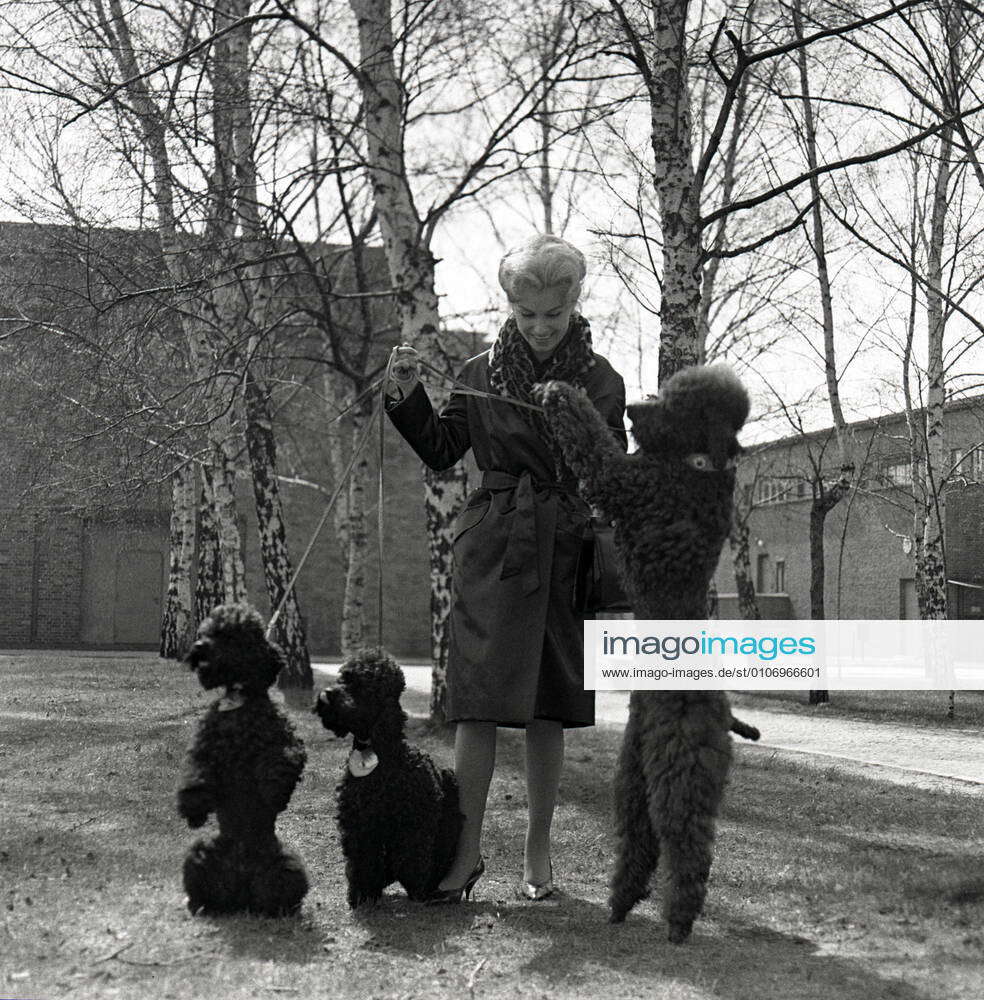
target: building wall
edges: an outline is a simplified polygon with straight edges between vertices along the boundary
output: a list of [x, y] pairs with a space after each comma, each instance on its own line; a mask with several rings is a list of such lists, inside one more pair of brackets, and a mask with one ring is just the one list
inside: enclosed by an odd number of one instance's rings
[[[128, 517], [109, 520], [85, 519], [56, 510], [32, 512], [11, 510], [0, 512], [0, 649], [25, 646], [157, 648], [160, 618], [167, 587], [168, 525], [166, 511], [133, 511]], [[430, 655], [430, 572], [423, 498], [422, 464], [386, 421], [384, 481], [383, 643], [399, 657], [426, 660]], [[345, 569], [330, 516], [298, 578], [298, 595], [313, 655], [337, 656]], [[288, 485], [282, 491], [290, 552], [296, 564], [313, 535], [328, 500], [322, 493]], [[260, 556], [254, 504], [249, 482], [239, 481], [238, 499], [249, 599], [267, 616], [270, 612]], [[369, 442], [371, 458], [367, 492], [369, 551], [365, 593], [366, 643], [377, 642], [378, 558], [376, 505], [378, 436]]]
[[[914, 583], [913, 507], [911, 486], [886, 484], [884, 472], [907, 457], [905, 422], [897, 415], [855, 430], [855, 459], [861, 488], [855, 489], [827, 515], [824, 532], [826, 617], [848, 619], [917, 617]], [[738, 479], [758, 496], [779, 496], [774, 502], [758, 503], [749, 516], [751, 570], [759, 591], [774, 592], [776, 563], [784, 562], [784, 589], [793, 618], [810, 618], [810, 557], [809, 528], [811, 501], [809, 478], [820, 467], [828, 480], [837, 476], [837, 447], [831, 431], [807, 437], [792, 438], [753, 449], [742, 461]], [[984, 592], [973, 589], [984, 584], [984, 482], [984, 462], [977, 458], [959, 467], [944, 468], [948, 578], [975, 587], [950, 586], [950, 614], [955, 617], [984, 617]], [[984, 410], [978, 399], [951, 408], [946, 415], [948, 452], [980, 449], [984, 440]], [[726, 546], [715, 579], [722, 596], [736, 590], [731, 552]], [[772, 483], [773, 489], [762, 490], [762, 479]], [[722, 614], [732, 609], [725, 599]]]
[[[912, 559], [903, 550], [903, 536], [911, 533], [911, 517], [888, 497], [867, 497], [857, 492], [830, 511], [825, 522], [824, 541], [826, 569], [825, 610], [828, 618], [854, 619], [899, 617], [900, 579], [912, 576]], [[773, 505], [753, 511], [749, 519], [750, 555], [754, 579], [760, 560], [765, 560], [766, 586], [763, 592], [772, 594], [776, 562], [785, 562], [785, 589], [792, 618], [810, 618], [810, 501], [804, 500]], [[722, 593], [734, 592], [736, 587], [730, 551], [726, 546], [718, 568], [717, 585]]]
[[77, 641], [80, 627], [80, 584], [82, 561], [82, 525], [78, 518], [65, 514], [56, 514], [52, 523], [28, 513], [7, 510], [0, 516], [0, 645], [19, 645], [23, 644], [65, 646]]
[[[65, 421], [76, 418], [71, 406], [61, 415], [54, 390], [39, 400], [35, 391], [4, 381], [0, 364], [0, 646], [157, 646], [166, 583], [168, 548], [167, 503], [121, 500], [111, 514], [104, 510], [116, 500], [103, 492], [78, 490], [73, 476], [93, 474], [102, 486], [139, 473], [116, 455], [115, 442], [106, 437], [89, 443], [90, 453], [72, 452], [72, 466], [61, 467]], [[0, 314], [79, 318], [88, 315], [88, 273], [77, 251], [80, 239], [92, 239], [102, 268], [111, 268], [114, 287], [132, 290], [159, 285], [159, 248], [153, 234], [108, 230], [79, 235], [69, 228], [0, 223]], [[384, 603], [383, 640], [398, 656], [426, 659], [430, 654], [430, 580], [420, 463], [387, 422], [383, 561]], [[314, 393], [299, 392], [291, 385], [275, 401], [279, 469], [331, 488], [332, 480], [323, 427], [332, 408], [317, 400], [321, 375], [310, 378]], [[317, 655], [336, 655], [345, 571], [330, 518], [297, 582], [302, 612], [308, 623], [311, 650]], [[311, 538], [327, 498], [313, 489], [282, 485], [290, 553], [296, 563]], [[240, 481], [239, 508], [250, 599], [268, 614], [251, 489], [246, 479]], [[378, 436], [368, 442], [371, 469], [368, 490], [370, 554], [365, 597], [368, 641], [376, 641], [378, 565], [375, 502]], [[380, 367], [399, 334], [392, 302], [379, 297], [370, 304], [370, 327], [380, 333], [366, 367]], [[282, 339], [288, 357], [317, 357], [324, 351], [323, 336], [306, 320], [284, 325]], [[338, 291], [351, 286], [351, 261], [341, 248], [321, 248], [330, 264]], [[484, 349], [480, 336], [450, 331], [444, 347], [464, 360]], [[335, 306], [336, 334], [354, 337], [362, 311], [343, 301]], [[367, 261], [382, 288], [390, 285], [381, 248], [368, 250]], [[308, 280], [302, 277], [280, 292], [292, 302], [314, 295]], [[298, 368], [298, 380], [311, 376], [307, 359]], [[85, 517], [61, 509], [68, 504], [87, 510]], [[151, 482], [161, 474], [155, 466], [145, 474]], [[88, 498], [100, 507], [98, 516], [88, 510]], [[92, 316], [93, 336], [98, 335], [98, 317]]]
[[84, 529], [82, 573], [77, 585], [81, 607], [81, 623], [78, 638], [83, 644], [93, 646], [131, 646], [158, 647], [160, 639], [160, 620], [167, 587], [168, 545], [168, 524], [163, 512], [135, 514], [131, 521], [87, 521]]
[[30, 642], [32, 633], [32, 618], [35, 545], [35, 528], [33, 518], [8, 510], [0, 512], [0, 645], [17, 645]]
[[[156, 648], [167, 585], [168, 525], [165, 512], [133, 512], [131, 519], [89, 520], [59, 512], [0, 512], [0, 647], [105, 647]], [[387, 422], [384, 519], [383, 602], [383, 642], [399, 657], [426, 660], [430, 654], [430, 579], [421, 464]], [[338, 652], [345, 567], [330, 516], [298, 578], [298, 595], [313, 655], [335, 656]], [[325, 506], [326, 496], [294, 485], [282, 490], [289, 544], [295, 565], [312, 537]], [[241, 480], [238, 499], [249, 599], [267, 616], [270, 612], [260, 556], [254, 504], [249, 484]], [[378, 562], [376, 505], [377, 465], [374, 457], [367, 491], [369, 550], [365, 595], [366, 642], [377, 642]]]

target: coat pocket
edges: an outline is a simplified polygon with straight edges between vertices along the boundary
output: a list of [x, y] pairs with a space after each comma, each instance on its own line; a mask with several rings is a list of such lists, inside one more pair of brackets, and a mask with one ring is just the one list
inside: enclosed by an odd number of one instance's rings
[[491, 505], [491, 494], [487, 491], [483, 491], [471, 498], [465, 508], [460, 511], [456, 518], [453, 531], [452, 544], [456, 544], [464, 534], [480, 524], [487, 514]]

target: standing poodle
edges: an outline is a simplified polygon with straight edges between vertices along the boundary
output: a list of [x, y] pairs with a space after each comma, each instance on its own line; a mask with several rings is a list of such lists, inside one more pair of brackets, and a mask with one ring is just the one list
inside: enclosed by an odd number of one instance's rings
[[[689, 367], [669, 379], [656, 399], [627, 406], [639, 451], [627, 456], [614, 445], [601, 417], [581, 391], [556, 381], [539, 388], [547, 419], [572, 470], [580, 477], [584, 496], [614, 522], [616, 554], [632, 608], [639, 619], [699, 619], [705, 616], [707, 590], [730, 526], [738, 444], [736, 435], [748, 415], [749, 403], [744, 388], [726, 367]], [[733, 754], [729, 729], [756, 740], [759, 731], [734, 719], [723, 691], [633, 691], [615, 785], [617, 856], [610, 900], [611, 922], [621, 922], [634, 905], [648, 894], [649, 880], [663, 851], [670, 882], [664, 908], [670, 942], [686, 941], [703, 904], [711, 863], [715, 821]]]
[[224, 686], [226, 694], [213, 703], [202, 718], [189, 751], [178, 793], [178, 811], [193, 829], [202, 826], [214, 811], [220, 828], [217, 837], [196, 841], [185, 858], [183, 876], [191, 913], [251, 912], [272, 917], [296, 913], [309, 886], [301, 859], [283, 848], [275, 833], [276, 816], [286, 808], [306, 762], [305, 750], [286, 715], [271, 701], [267, 689], [275, 682], [284, 662], [281, 650], [266, 640], [260, 615], [244, 603], [217, 606], [202, 626], [186, 660], [206, 690]]
[[407, 718], [399, 703], [406, 682], [398, 664], [381, 649], [366, 649], [347, 659], [341, 666], [336, 685], [321, 692], [313, 709], [325, 727], [339, 736], [353, 735], [353, 745], [338, 792], [338, 823], [346, 866], [349, 907], [377, 901], [388, 884], [399, 882], [412, 900], [426, 901], [452, 863], [463, 819], [459, 810], [457, 784], [452, 770], [438, 768], [426, 753], [406, 743], [404, 728]]

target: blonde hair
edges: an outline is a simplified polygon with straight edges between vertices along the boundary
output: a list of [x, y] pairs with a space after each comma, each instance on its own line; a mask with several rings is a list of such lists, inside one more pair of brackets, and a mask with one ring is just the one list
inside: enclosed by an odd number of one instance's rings
[[585, 257], [576, 247], [561, 238], [545, 234], [539, 234], [508, 251], [501, 260], [498, 272], [498, 280], [507, 297], [512, 300], [516, 294], [527, 290], [540, 291], [552, 286], [567, 286], [567, 302], [577, 301], [587, 270]]

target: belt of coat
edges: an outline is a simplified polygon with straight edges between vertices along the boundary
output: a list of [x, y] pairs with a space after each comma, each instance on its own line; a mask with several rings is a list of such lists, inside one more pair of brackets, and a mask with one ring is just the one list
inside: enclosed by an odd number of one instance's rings
[[577, 496], [576, 482], [572, 480], [563, 482], [534, 480], [528, 470], [518, 476], [498, 470], [485, 470], [482, 477], [482, 487], [492, 490], [515, 490], [515, 508], [499, 579], [507, 579], [519, 575], [523, 593], [527, 595], [534, 593], [540, 586], [538, 563], [537, 530], [535, 492], [544, 490]]

